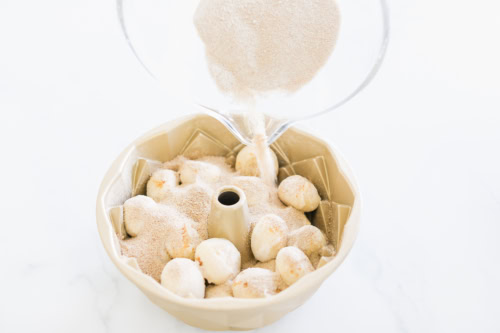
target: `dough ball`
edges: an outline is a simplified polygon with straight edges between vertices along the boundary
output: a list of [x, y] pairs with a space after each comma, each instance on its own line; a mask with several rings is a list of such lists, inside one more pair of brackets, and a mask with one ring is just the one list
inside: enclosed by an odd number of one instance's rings
[[220, 285], [210, 285], [206, 287], [205, 298], [214, 298], [229, 297], [233, 297], [232, 288], [232, 284], [228, 282]]
[[241, 298], [259, 298], [273, 295], [277, 293], [280, 279], [278, 274], [269, 270], [261, 268], [248, 268], [240, 273], [233, 282], [232, 289], [234, 297]]
[[311, 225], [307, 225], [293, 231], [288, 235], [288, 246], [294, 246], [298, 248], [304, 252], [308, 257], [313, 253], [318, 251], [328, 244], [324, 235], [321, 230], [316, 227]]
[[241, 265], [241, 257], [239, 252], [232, 242], [228, 240], [220, 238], [211, 238], [200, 243], [196, 249], [195, 258], [199, 265], [204, 278], [209, 282], [217, 285], [225, 283], [227, 280], [231, 280], [239, 273]]
[[293, 175], [283, 180], [279, 186], [278, 195], [281, 201], [285, 204], [304, 212], [310, 212], [316, 209], [319, 205], [321, 199], [316, 188], [310, 181], [303, 177], [298, 175]]
[[287, 240], [288, 228], [284, 220], [278, 216], [273, 214], [269, 214], [262, 217], [254, 227], [251, 237], [251, 249], [256, 259], [262, 262], [265, 262], [275, 258], [279, 250], [287, 245]]
[[305, 254], [299, 249], [295, 247], [290, 246], [284, 248], [280, 250], [276, 258], [276, 270], [287, 285], [291, 285], [305, 275], [313, 271], [314, 269], [311, 263]]
[[220, 168], [210, 163], [200, 161], [188, 160], [182, 164], [179, 171], [182, 184], [191, 184], [199, 182], [204, 182], [210, 184], [216, 183], [220, 179], [221, 173]]
[[168, 253], [171, 258], [186, 258], [194, 260], [196, 247], [201, 243], [201, 239], [199, 235], [187, 218], [182, 219], [178, 218], [167, 226], [168, 230], [168, 235], [165, 244]]
[[152, 218], [157, 206], [154, 200], [146, 196], [140, 195], [129, 199], [125, 202], [123, 206], [124, 212], [124, 220], [125, 228], [128, 234], [133, 237], [137, 236], [143, 229], [144, 225], [147, 220]]
[[[253, 146], [245, 146], [238, 154], [236, 158], [235, 168], [241, 175], [246, 176], [260, 176], [260, 172], [259, 167], [257, 161], [257, 157], [256, 148]], [[274, 174], [277, 175], [278, 173], [278, 160], [275, 153], [269, 148], [267, 148], [270, 152], [272, 156], [274, 167]]]
[[268, 187], [261, 178], [250, 176], [237, 176], [239, 177], [234, 177], [231, 184], [241, 189], [245, 194], [247, 201], [249, 207], [255, 206], [260, 204], [269, 202], [270, 198], [270, 192]]
[[205, 281], [196, 263], [191, 260], [183, 258], [177, 258], [168, 262], [162, 272], [161, 277], [161, 285], [177, 295], [182, 297], [191, 298], [204, 298], [205, 292]]
[[173, 188], [179, 184], [179, 177], [176, 171], [166, 169], [159, 169], [153, 173], [147, 184], [147, 195], [157, 202], [161, 201], [167, 197], [171, 190]]

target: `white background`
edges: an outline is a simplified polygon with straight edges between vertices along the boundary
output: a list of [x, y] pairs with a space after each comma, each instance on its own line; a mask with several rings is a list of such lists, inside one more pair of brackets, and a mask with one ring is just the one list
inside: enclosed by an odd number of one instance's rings
[[[327, 115], [304, 124], [325, 136], [342, 151], [357, 175], [364, 200], [364, 217], [359, 238], [347, 260], [306, 304], [261, 332], [500, 332], [500, 4], [494, 0], [461, 1], [457, 0], [390, 1], [392, 17], [392, 38], [385, 64], [374, 82], [340, 113]], [[199, 330], [184, 325], [149, 302], [146, 297], [117, 271], [104, 252], [97, 233], [94, 210], [98, 185], [111, 162], [130, 141], [156, 125], [181, 115], [185, 105], [165, 97], [130, 52], [118, 27], [114, 1], [0, 0], [0, 137], [2, 157], [0, 203], [0, 332], [194, 332]]]

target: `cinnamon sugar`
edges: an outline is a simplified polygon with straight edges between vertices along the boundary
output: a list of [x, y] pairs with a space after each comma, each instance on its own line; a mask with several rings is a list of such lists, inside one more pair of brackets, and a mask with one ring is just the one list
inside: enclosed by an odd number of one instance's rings
[[[136, 258], [142, 271], [159, 281], [165, 264], [170, 260], [166, 245], [178, 242], [180, 250], [188, 249], [181, 256], [189, 257], [191, 247], [208, 238], [208, 232], [207, 227], [211, 204], [211, 198], [215, 190], [224, 185], [233, 184], [239, 184], [248, 197], [256, 196], [255, 189], [261, 192], [260, 196], [266, 198], [257, 204], [249, 206], [251, 229], [263, 215], [270, 214], [275, 214], [281, 217], [286, 223], [290, 232], [310, 223], [306, 216], [301, 212], [292, 207], [287, 207], [278, 199], [277, 186], [269, 186], [257, 177], [241, 176], [225, 162], [225, 158], [208, 156], [197, 160], [208, 163], [219, 168], [221, 172], [218, 180], [212, 183], [200, 181], [192, 184], [182, 184], [169, 189], [168, 195], [156, 204], [155, 208], [143, 207], [146, 211], [143, 231], [136, 236], [120, 241], [123, 255]], [[187, 159], [181, 155], [168, 162], [164, 163], [163, 168], [168, 168], [177, 172]], [[255, 261], [242, 263], [242, 267], [263, 267], [263, 265]], [[186, 229], [186, 238], [179, 232]], [[196, 231], [198, 238], [193, 237], [193, 231]]]
[[194, 21], [200, 37], [204, 43], [210, 72], [219, 87], [222, 91], [231, 93], [237, 97], [251, 97], [257, 93], [279, 90], [294, 92], [311, 80], [328, 59], [333, 49], [338, 35], [340, 19], [338, 8], [334, 0], [286, 0], [201, 0], [195, 14]]

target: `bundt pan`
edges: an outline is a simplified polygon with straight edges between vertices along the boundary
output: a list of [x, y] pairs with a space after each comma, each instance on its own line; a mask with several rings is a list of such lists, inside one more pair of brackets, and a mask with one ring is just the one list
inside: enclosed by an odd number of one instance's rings
[[171, 121], [147, 133], [128, 146], [113, 163], [102, 182], [97, 199], [97, 221], [99, 234], [106, 251], [116, 267], [154, 303], [175, 317], [190, 325], [209, 330], [251, 330], [273, 323], [305, 302], [338, 267], [349, 253], [358, 231], [361, 207], [360, 195], [349, 167], [332, 145], [317, 137], [298, 129], [292, 128], [285, 132], [271, 147], [278, 157], [280, 166], [279, 181], [293, 174], [303, 175], [315, 184], [322, 199], [320, 207], [308, 217], [314, 225], [323, 230], [336, 250], [336, 256], [317, 270], [303, 277], [290, 287], [276, 295], [267, 298], [253, 299], [226, 298], [194, 299], [182, 298], [170, 292], [152, 278], [141, 272], [136, 259], [122, 256], [118, 239], [124, 235], [121, 206], [129, 197], [145, 193], [145, 185], [151, 173], [158, 165], [158, 161], [165, 162], [181, 154], [193, 159], [205, 155], [225, 156], [228, 163], [234, 163], [235, 157], [242, 145], [221, 123], [209, 116], [199, 114], [185, 117]]

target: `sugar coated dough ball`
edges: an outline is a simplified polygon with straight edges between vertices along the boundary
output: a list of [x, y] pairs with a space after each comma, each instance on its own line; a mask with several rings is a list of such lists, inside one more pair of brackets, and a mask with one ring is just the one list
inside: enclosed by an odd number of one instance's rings
[[[259, 167], [258, 167], [256, 150], [254, 146], [246, 146], [239, 152], [236, 158], [235, 169], [240, 172], [241, 175], [246, 176], [259, 176], [260, 174]], [[269, 148], [268, 149], [272, 156], [274, 164], [274, 174], [278, 175], [278, 160], [275, 153]]]
[[125, 228], [128, 234], [133, 237], [137, 236], [144, 228], [144, 224], [146, 220], [152, 218], [152, 215], [156, 208], [156, 204], [154, 200], [146, 196], [139, 195], [129, 199], [125, 202], [123, 206], [124, 210], [124, 220]]
[[205, 298], [214, 298], [229, 297], [233, 297], [232, 288], [232, 284], [230, 283], [223, 283], [225, 284], [217, 285], [210, 285], [206, 287]]
[[179, 184], [179, 178], [177, 172], [167, 169], [159, 169], [153, 173], [147, 184], [147, 195], [154, 200], [158, 202], [166, 198], [171, 190], [173, 188]]
[[166, 250], [171, 258], [186, 258], [194, 260], [196, 247], [201, 243], [201, 239], [198, 233], [189, 222], [189, 219], [179, 219], [169, 224], [166, 228], [169, 228], [168, 237], [165, 243]]
[[316, 227], [311, 225], [307, 225], [295, 230], [288, 235], [288, 246], [294, 246], [298, 248], [304, 252], [308, 256], [315, 252], [319, 251], [321, 249], [327, 244], [326, 239], [324, 235], [321, 230]]
[[285, 204], [304, 212], [309, 212], [315, 210], [319, 205], [321, 199], [316, 188], [310, 181], [303, 177], [298, 175], [293, 175], [283, 180], [279, 186], [278, 195], [281, 201]]
[[191, 260], [183, 258], [177, 258], [168, 262], [162, 272], [161, 277], [161, 285], [163, 286], [178, 296], [189, 298], [204, 298], [205, 292], [205, 281], [196, 263]]
[[273, 295], [278, 292], [278, 286], [280, 282], [280, 279], [278, 274], [269, 270], [261, 268], [248, 268], [241, 272], [234, 280], [232, 286], [233, 296], [239, 298], [259, 298]]
[[239, 176], [232, 179], [232, 185], [236, 186], [242, 190], [245, 194], [247, 201], [249, 207], [255, 206], [260, 204], [269, 202], [270, 198], [270, 194], [268, 186], [264, 182], [261, 178], [256, 177], [252, 176]]
[[253, 230], [251, 237], [251, 249], [256, 259], [262, 262], [265, 262], [275, 258], [279, 250], [287, 245], [287, 241], [288, 227], [284, 220], [278, 216], [273, 214], [269, 214], [264, 216], [258, 221]]
[[209, 282], [217, 285], [225, 283], [228, 280], [232, 280], [239, 273], [241, 265], [241, 257], [239, 252], [235, 246], [228, 240], [220, 238], [211, 238], [200, 243], [196, 249], [195, 256], [196, 260], [199, 264], [203, 276]]
[[305, 254], [299, 249], [295, 247], [289, 247], [281, 248], [276, 258], [276, 270], [287, 285], [291, 285], [305, 275], [313, 271], [314, 269], [311, 263]]
[[182, 184], [192, 184], [199, 181], [207, 183], [212, 184], [216, 182], [220, 179], [221, 173], [220, 168], [210, 163], [200, 161], [186, 160], [182, 165], [179, 171]]

